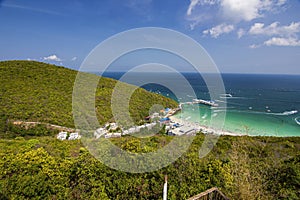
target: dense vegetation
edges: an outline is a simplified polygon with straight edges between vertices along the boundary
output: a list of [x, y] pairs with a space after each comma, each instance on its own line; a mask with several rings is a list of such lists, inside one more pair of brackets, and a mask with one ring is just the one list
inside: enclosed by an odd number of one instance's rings
[[[139, 174], [132, 174], [113, 170], [98, 161], [82, 147], [80, 141], [60, 141], [48, 136], [8, 139], [0, 140], [0, 191], [2, 199], [129, 199], [161, 199], [164, 180], [164, 175], [168, 175], [168, 181], [169, 189], [168, 193], [169, 199], [185, 199], [212, 187], [216, 186], [229, 197], [233, 199], [298, 199], [300, 186], [300, 138], [245, 137], [238, 137], [222, 136], [213, 150], [204, 159], [199, 159], [198, 154], [199, 147], [204, 140], [204, 136], [200, 134], [195, 139], [188, 152], [171, 165], [155, 172]], [[140, 139], [128, 137], [112, 139], [114, 143], [131, 152], [145, 152], [159, 148], [173, 138], [167, 136], [157, 136], [149, 138]]]
[[[33, 61], [5, 61], [0, 63], [0, 71], [1, 77], [0, 82], [1, 86], [0, 93], [0, 114], [7, 115], [8, 119], [13, 120], [35, 121], [44, 122], [70, 127], [74, 127], [72, 111], [72, 98], [73, 86], [78, 72], [66, 68]], [[132, 95], [130, 101], [130, 112], [133, 119], [137, 122], [149, 114], [149, 110], [154, 104], [158, 104], [164, 107], [176, 107], [177, 103], [172, 100], [156, 94], [148, 92], [146, 90], [139, 88]], [[97, 117], [101, 125], [109, 121], [114, 121], [111, 110], [111, 95], [117, 81], [109, 78], [101, 78], [95, 96]], [[124, 90], [128, 90], [131, 86], [123, 82], [122, 86]], [[96, 77], [96, 75], [90, 74], [91, 79]]]
[[[38, 121], [72, 127], [72, 87], [77, 72], [64, 68], [36, 62], [20, 61], [0, 62], [1, 82], [0, 107], [0, 199], [161, 199], [164, 180], [164, 175], [168, 175], [168, 199], [185, 199], [213, 187], [217, 187], [231, 199], [299, 199], [300, 193], [300, 137], [287, 138], [265, 137], [238, 137], [222, 136], [211, 152], [204, 158], [200, 159], [198, 153], [205, 136], [201, 134], [197, 135], [189, 149], [184, 155], [171, 165], [154, 172], [135, 174], [126, 173], [111, 169], [94, 158], [82, 145], [80, 141], [60, 141], [55, 138], [56, 130], [48, 130], [43, 124], [28, 128], [11, 124], [13, 120]], [[133, 153], [154, 151], [169, 143], [173, 138], [162, 134], [147, 138], [124, 137], [110, 140], [123, 149]], [[175, 102], [139, 89], [132, 98], [131, 114], [136, 121], [142, 119], [147, 113], [153, 102], [167, 106], [176, 106]], [[107, 120], [113, 120], [110, 109], [110, 95], [116, 82], [111, 79], [105, 79], [99, 85], [96, 97], [96, 103], [99, 121], [103, 123]], [[131, 86], [124, 84], [124, 89]]]

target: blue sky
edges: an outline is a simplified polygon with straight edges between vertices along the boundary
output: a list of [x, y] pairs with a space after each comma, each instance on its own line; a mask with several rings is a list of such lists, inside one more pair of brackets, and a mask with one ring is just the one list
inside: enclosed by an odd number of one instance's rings
[[[71, 1], [36, 1], [0, 0], [0, 30], [1, 34], [0, 41], [0, 60], [27, 59], [42, 61], [65, 66], [74, 69], [78, 69], [82, 61], [95, 46], [112, 35], [134, 28], [147, 27], [160, 27], [172, 29], [183, 33], [191, 37], [202, 45], [212, 57], [221, 72], [230, 73], [273, 73], [300, 74], [300, 1], [296, 0], [202, 0], [129, 0]], [[129, 57], [116, 63], [116, 67], [130, 66], [136, 58]], [[148, 61], [146, 54], [139, 54], [140, 62]], [[160, 57], [160, 54], [152, 53], [152, 57]]]

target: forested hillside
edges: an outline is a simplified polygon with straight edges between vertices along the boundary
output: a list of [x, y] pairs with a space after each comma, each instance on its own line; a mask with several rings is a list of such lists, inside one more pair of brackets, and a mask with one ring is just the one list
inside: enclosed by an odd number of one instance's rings
[[[44, 63], [32, 61], [5, 61], [0, 63], [0, 73], [1, 77], [0, 82], [1, 86], [0, 93], [0, 114], [5, 115], [8, 119], [15, 120], [19, 120], [45, 122], [58, 125], [70, 127], [74, 127], [72, 111], [72, 97], [73, 87], [77, 73], [77, 71]], [[148, 92], [140, 88], [135, 91], [132, 96], [130, 102], [130, 113], [135, 121], [142, 119], [149, 114], [149, 109], [155, 104], [159, 104], [166, 107], [176, 107], [177, 103], [172, 100], [156, 94]], [[117, 81], [109, 78], [101, 78], [96, 93], [96, 107], [98, 119], [101, 125], [108, 121], [114, 121], [111, 110], [111, 95]], [[130, 85], [124, 83], [124, 89], [131, 87]], [[90, 74], [93, 79], [96, 75]]]

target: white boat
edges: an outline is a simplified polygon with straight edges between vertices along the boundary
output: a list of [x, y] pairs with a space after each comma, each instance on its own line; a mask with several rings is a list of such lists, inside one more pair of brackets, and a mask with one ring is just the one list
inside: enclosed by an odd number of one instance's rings
[[209, 101], [201, 99], [193, 99], [193, 103], [205, 104], [206, 105], [217, 107], [219, 105], [213, 101]]
[[233, 97], [231, 94], [227, 93], [226, 94], [222, 94], [221, 93], [220, 98], [229, 98]]

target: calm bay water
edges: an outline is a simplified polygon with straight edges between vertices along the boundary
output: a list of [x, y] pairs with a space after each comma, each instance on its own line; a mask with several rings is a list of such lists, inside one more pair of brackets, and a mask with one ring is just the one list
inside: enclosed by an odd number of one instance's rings
[[[223, 129], [227, 131], [252, 135], [285, 136], [300, 136], [300, 76], [292, 75], [256, 75], [234, 74], [223, 74], [222, 77], [226, 90], [226, 94], [219, 94], [219, 98], [215, 99], [211, 99], [220, 104], [225, 100], [227, 101], [226, 118]], [[161, 94], [174, 99], [179, 102], [184, 102], [191, 101], [195, 98], [209, 100], [210, 96], [205, 83], [200, 75], [195, 73], [184, 73], [183, 75], [194, 89], [195, 95], [187, 93], [183, 86], [178, 84], [176, 77], [171, 73], [134, 73], [129, 75], [126, 82], [137, 85], [140, 85], [144, 80], [153, 78], [153, 83], [143, 85], [142, 87], [149, 91]], [[195, 104], [193, 105], [185, 105], [182, 113], [180, 113], [181, 117], [193, 122], [197, 122], [203, 125], [209, 125], [210, 120], [213, 115], [224, 110], [221, 108], [213, 108], [208, 106]], [[172, 92], [167, 88], [161, 85], [155, 84], [156, 80], [162, 80], [176, 86], [176, 92]], [[103, 76], [118, 79], [125, 73], [119, 72], [106, 72]], [[200, 113], [198, 111], [197, 107], [199, 107]], [[209, 75], [213, 78], [214, 75]], [[178, 94], [175, 97], [174, 93]]]

